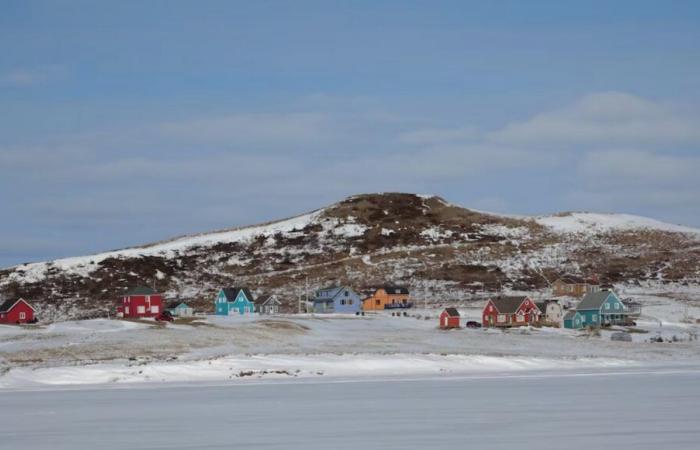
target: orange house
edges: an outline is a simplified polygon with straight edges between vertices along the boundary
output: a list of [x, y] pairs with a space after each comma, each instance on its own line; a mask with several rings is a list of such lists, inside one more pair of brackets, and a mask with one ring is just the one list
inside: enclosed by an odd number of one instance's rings
[[409, 292], [406, 287], [396, 286], [383, 286], [375, 289], [372, 295], [364, 299], [363, 302], [362, 307], [364, 311], [372, 311], [388, 309], [411, 308], [412, 303], [408, 301], [409, 297]]

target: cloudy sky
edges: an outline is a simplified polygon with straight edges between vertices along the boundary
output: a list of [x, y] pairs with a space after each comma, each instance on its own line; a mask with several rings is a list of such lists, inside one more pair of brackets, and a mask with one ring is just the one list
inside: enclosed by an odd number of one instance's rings
[[0, 13], [0, 266], [129, 246], [181, 234], [255, 223], [290, 216], [363, 192], [402, 191], [438, 194], [463, 206], [509, 213], [540, 214], [569, 210], [628, 212], [700, 227], [700, 3], [650, 1], [582, 2], [555, 1], [237, 2], [122, 1], [118, 2], [1, 0]]

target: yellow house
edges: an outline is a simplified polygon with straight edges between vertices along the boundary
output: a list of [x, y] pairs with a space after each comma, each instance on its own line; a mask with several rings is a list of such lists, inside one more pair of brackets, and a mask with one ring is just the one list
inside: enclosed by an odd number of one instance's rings
[[410, 308], [412, 304], [409, 300], [409, 292], [406, 287], [396, 286], [382, 286], [375, 289], [372, 295], [364, 299], [363, 302], [362, 307], [364, 311], [372, 311], [388, 309]]

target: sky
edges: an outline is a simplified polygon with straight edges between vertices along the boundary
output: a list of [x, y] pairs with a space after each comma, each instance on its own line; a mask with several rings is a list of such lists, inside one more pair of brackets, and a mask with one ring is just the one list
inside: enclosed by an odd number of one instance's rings
[[137, 245], [180, 235], [280, 219], [325, 206], [353, 194], [392, 191], [435, 194], [461, 206], [514, 214], [546, 214], [570, 210], [632, 213], [700, 228], [700, 1], [336, 1], [120, 1], [116, 2], [0, 0], [0, 267]]

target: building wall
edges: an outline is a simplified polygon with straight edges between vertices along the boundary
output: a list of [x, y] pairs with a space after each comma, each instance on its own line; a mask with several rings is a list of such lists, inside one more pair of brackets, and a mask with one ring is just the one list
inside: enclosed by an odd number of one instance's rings
[[26, 323], [32, 321], [34, 317], [34, 312], [25, 302], [20, 302], [15, 304], [13, 308], [6, 312], [0, 313], [0, 323], [5, 323], [14, 324], [18, 322], [22, 323]]
[[384, 310], [385, 305], [395, 303], [399, 304], [408, 302], [409, 294], [389, 294], [383, 289], [377, 289], [373, 295], [362, 301], [362, 309], [366, 311]]
[[130, 317], [134, 318], [143, 317], [155, 317], [163, 311], [163, 306], [162, 297], [157, 294], [155, 295], [145, 295], [127, 296], [123, 297], [122, 305], [124, 312], [124, 317]]

